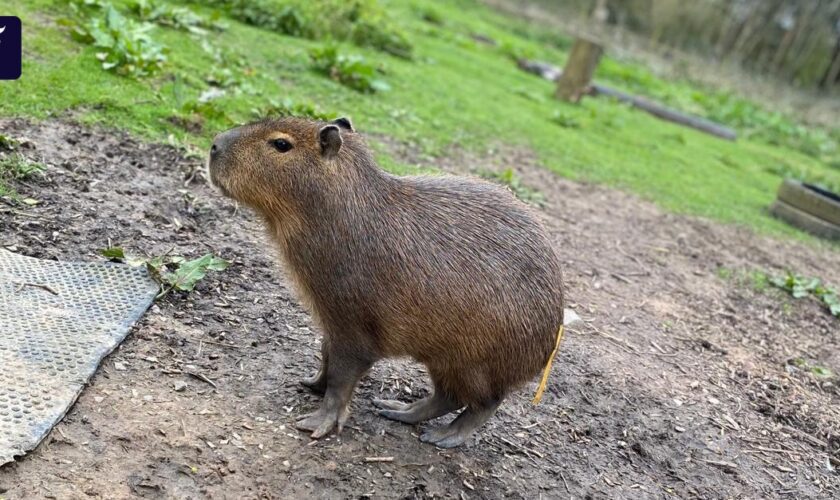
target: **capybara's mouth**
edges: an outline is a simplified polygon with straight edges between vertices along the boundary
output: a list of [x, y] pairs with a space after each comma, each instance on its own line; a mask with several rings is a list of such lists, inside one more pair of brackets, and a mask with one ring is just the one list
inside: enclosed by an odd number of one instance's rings
[[221, 179], [220, 172], [221, 168], [218, 164], [219, 160], [209, 155], [206, 164], [206, 176], [210, 184], [222, 193], [224, 196], [231, 197], [229, 190], [225, 186]]

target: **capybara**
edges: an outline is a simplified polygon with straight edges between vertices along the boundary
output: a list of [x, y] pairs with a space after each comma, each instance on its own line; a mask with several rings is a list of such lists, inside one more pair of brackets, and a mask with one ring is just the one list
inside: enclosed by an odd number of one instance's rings
[[449, 425], [424, 430], [420, 440], [442, 447], [458, 446], [491, 416], [509, 392], [533, 378], [546, 365], [563, 321], [563, 296], [560, 263], [545, 231], [533, 212], [507, 189], [478, 179], [448, 175], [396, 176], [383, 171], [346, 117], [327, 122], [290, 117], [260, 121], [229, 130], [215, 137], [209, 160], [209, 177], [222, 193], [254, 209], [262, 217], [299, 297], [323, 332], [320, 371], [302, 383], [325, 397], [319, 409], [296, 423], [316, 439], [341, 429], [348, 417], [348, 403], [359, 380], [379, 358], [408, 356], [426, 365], [435, 389], [429, 396], [409, 404], [397, 401], [374, 400], [381, 416], [412, 424], [464, 409]]

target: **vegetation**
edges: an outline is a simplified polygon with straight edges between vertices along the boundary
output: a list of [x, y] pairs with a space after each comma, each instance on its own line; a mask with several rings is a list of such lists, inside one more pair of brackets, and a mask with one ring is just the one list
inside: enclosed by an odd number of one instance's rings
[[788, 292], [796, 299], [808, 297], [813, 297], [820, 301], [828, 310], [833, 315], [840, 318], [840, 296], [835, 288], [823, 284], [819, 278], [805, 278], [789, 273], [783, 277], [777, 277], [770, 280], [771, 284]]
[[27, 160], [24, 156], [18, 153], [12, 153], [6, 155], [0, 154], [0, 196], [13, 196], [17, 193], [7, 186], [10, 180], [26, 180], [44, 171], [44, 165]]
[[[602, 183], [636, 192], [668, 209], [750, 226], [771, 233], [809, 237], [766, 214], [783, 176], [791, 176], [837, 190], [840, 185], [840, 131], [807, 127], [772, 110], [772, 103], [763, 105], [684, 81], [664, 81], [636, 64], [605, 57], [595, 78], [618, 88], [647, 95], [684, 110], [716, 119], [739, 129], [740, 141], [732, 143], [670, 124], [607, 99], [590, 98], [575, 106], [553, 100], [553, 84], [518, 69], [513, 58], [525, 56], [563, 65], [570, 41], [551, 30], [496, 13], [475, 0], [353, 0], [214, 0], [210, 2], [111, 0], [83, 0], [73, 5], [61, 0], [20, 0], [15, 6], [26, 27], [27, 45], [22, 79], [0, 83], [0, 115], [42, 118], [58, 115], [128, 130], [144, 138], [206, 149], [215, 133], [234, 124], [252, 120], [255, 114], [302, 114], [319, 117], [348, 115], [369, 138], [383, 166], [400, 174], [429, 168], [453, 146], [480, 153], [499, 143], [532, 149], [544, 167], [570, 178]], [[388, 145], [395, 141], [410, 144], [424, 160], [421, 165], [409, 165], [392, 156]]]
[[480, 176], [506, 186], [521, 200], [527, 203], [540, 207], [545, 206], [545, 196], [539, 191], [522, 184], [520, 177], [516, 174], [512, 168], [508, 168], [500, 172], [482, 172]]
[[156, 298], [160, 298], [172, 291], [191, 292], [199, 281], [203, 279], [209, 271], [223, 271], [229, 267], [230, 263], [221, 258], [208, 253], [198, 258], [189, 260], [182, 256], [166, 254], [148, 258], [128, 257], [121, 247], [110, 247], [100, 250], [101, 254], [110, 260], [118, 262], [125, 262], [133, 266], [145, 266], [149, 272], [150, 276], [160, 284], [161, 290]]
[[725, 0], [708, 0], [697, 2], [687, 2], [680, 0], [568, 0], [561, 2], [554, 0], [529, 0], [543, 5], [545, 9], [566, 18], [592, 17], [610, 25], [618, 25], [658, 44], [689, 50], [706, 55], [737, 61], [748, 68], [805, 86], [829, 88], [840, 88], [840, 29], [837, 25], [840, 14], [840, 0], [817, 1], [785, 0], [763, 1]]

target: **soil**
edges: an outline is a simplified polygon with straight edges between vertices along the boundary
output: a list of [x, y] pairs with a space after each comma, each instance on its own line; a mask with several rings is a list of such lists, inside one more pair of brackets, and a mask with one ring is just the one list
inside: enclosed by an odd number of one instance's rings
[[[455, 172], [516, 165], [526, 184], [538, 188], [548, 199], [542, 213], [564, 262], [570, 305], [585, 319], [568, 330], [541, 405], [531, 405], [536, 380], [507, 399], [495, 417], [461, 449], [441, 450], [418, 442], [418, 429], [377, 417], [370, 399], [380, 397], [414, 400], [430, 390], [422, 367], [406, 359], [379, 363], [356, 391], [350, 422], [341, 434], [315, 442], [292, 426], [297, 417], [316, 408], [320, 399], [301, 388], [297, 381], [317, 370], [318, 332], [290, 291], [256, 217], [216, 194], [203, 180], [201, 159], [185, 157], [173, 147], [141, 143], [123, 134], [57, 121], [0, 120], [2, 133], [31, 141], [22, 154], [48, 164], [45, 176], [14, 184], [22, 196], [40, 200], [35, 207], [9, 200], [0, 204], [0, 245], [25, 255], [60, 260], [98, 260], [98, 249], [115, 245], [134, 255], [182, 254], [193, 258], [210, 251], [234, 261], [228, 271], [210, 274], [190, 295], [171, 293], [153, 306], [118, 350], [106, 359], [73, 408], [36, 451], [0, 469], [0, 494], [4, 498], [634, 498], [837, 498], [840, 493], [840, 397], [837, 375], [818, 376], [816, 366], [840, 373], [840, 323], [812, 299], [796, 300], [749, 277], [754, 270], [777, 274], [786, 268], [840, 285], [837, 249], [769, 238], [741, 228], [663, 212], [652, 204], [617, 190], [561, 179], [542, 169], [527, 151], [499, 147], [477, 157], [456, 149], [438, 165]], [[411, 149], [391, 144], [392, 150], [411, 162]]]

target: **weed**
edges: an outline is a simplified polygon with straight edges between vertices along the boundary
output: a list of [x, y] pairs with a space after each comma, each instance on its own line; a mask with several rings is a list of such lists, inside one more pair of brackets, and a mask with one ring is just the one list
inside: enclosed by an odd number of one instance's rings
[[185, 7], [177, 7], [151, 0], [133, 0], [129, 6], [131, 11], [137, 15], [141, 20], [205, 36], [209, 30], [222, 31], [226, 27], [216, 19], [209, 19]]
[[788, 359], [787, 363], [790, 367], [794, 367], [797, 369], [809, 372], [818, 377], [823, 378], [829, 378], [833, 376], [833, 374], [831, 370], [823, 366], [811, 362], [801, 357]]
[[11, 137], [1, 134], [0, 135], [0, 150], [11, 151], [15, 151], [20, 144], [19, 141]]
[[287, 98], [280, 102], [270, 99], [267, 106], [260, 109], [256, 108], [252, 109], [252, 113], [257, 117], [263, 117], [268, 116], [275, 117], [298, 116], [303, 116], [318, 120], [329, 120], [335, 117], [335, 113], [329, 113], [321, 111], [316, 105], [310, 102], [294, 102], [291, 98]]
[[[102, 68], [125, 76], [144, 77], [158, 72], [166, 60], [166, 48], [155, 42], [148, 34], [153, 25], [146, 23], [137, 23], [123, 16], [112, 4], [97, 2], [71, 3], [77, 17], [92, 16], [85, 19], [63, 21], [72, 27], [71, 35], [75, 40], [92, 45], [98, 50], [95, 57], [102, 62]], [[95, 8], [95, 13], [89, 10]]]
[[382, 70], [370, 63], [363, 57], [359, 55], [347, 55], [340, 53], [336, 45], [330, 44], [323, 47], [314, 49], [310, 53], [314, 69], [319, 72], [344, 85], [364, 93], [371, 93], [389, 90], [391, 86], [377, 77]]
[[362, 47], [368, 47], [410, 60], [413, 48], [406, 35], [396, 28], [383, 9], [373, 0], [354, 0], [349, 2], [340, 0], [323, 0], [316, 2], [301, 0], [214, 0], [210, 1], [226, 10], [230, 16], [249, 24], [291, 36], [312, 39], [333, 38], [337, 40], [350, 41]]
[[[43, 172], [45, 168], [43, 164], [27, 160], [25, 157], [18, 153], [12, 153], [8, 154], [0, 154], [0, 196], [8, 196], [17, 197], [16, 192], [7, 184], [11, 181], [18, 180], [25, 180]], [[0, 135], [0, 149], [7, 149], [2, 146], [7, 145], [12, 147], [16, 147], [17, 141], [8, 137]]]
[[444, 15], [438, 10], [432, 7], [424, 7], [422, 8], [418, 8], [418, 12], [421, 19], [424, 21], [437, 26], [442, 26], [445, 21]]
[[487, 179], [506, 186], [521, 200], [527, 203], [540, 207], [545, 207], [545, 198], [543, 194], [537, 190], [523, 185], [520, 177], [516, 174], [512, 168], [508, 168], [500, 172], [483, 172], [479, 175]]
[[812, 296], [819, 300], [828, 310], [833, 315], [840, 318], [840, 298], [836, 289], [822, 284], [821, 280], [817, 278], [804, 278], [789, 272], [784, 277], [776, 277], [769, 279], [769, 283], [788, 292], [796, 299]]
[[161, 298], [173, 290], [187, 292], [192, 291], [197, 283], [205, 277], [208, 271], [222, 271], [228, 268], [231, 263], [221, 258], [208, 253], [196, 259], [188, 260], [184, 256], [170, 255], [168, 251], [165, 255], [148, 258], [128, 257], [121, 247], [111, 247], [100, 250], [100, 254], [113, 261], [121, 262], [123, 261], [133, 266], [145, 266], [151, 276], [162, 286], [157, 298]]
[[34, 162], [27, 159], [22, 155], [18, 153], [12, 153], [12, 154], [0, 156], [0, 180], [26, 180], [44, 171], [45, 167], [42, 163]]
[[551, 120], [562, 127], [567, 128], [581, 128], [581, 122], [576, 118], [568, 114], [564, 113], [560, 111], [556, 111]]

